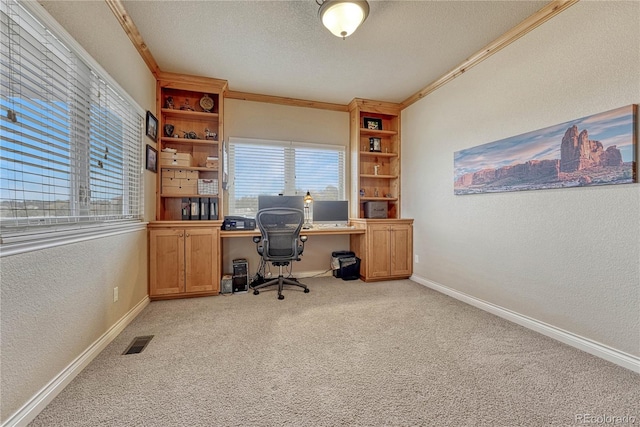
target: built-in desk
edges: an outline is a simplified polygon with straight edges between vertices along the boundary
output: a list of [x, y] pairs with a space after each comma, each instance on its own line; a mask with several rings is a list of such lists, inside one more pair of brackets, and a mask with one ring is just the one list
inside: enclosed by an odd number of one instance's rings
[[[214, 295], [219, 293], [221, 276], [232, 271], [232, 260], [238, 258], [248, 259], [250, 272], [261, 262], [252, 237], [261, 235], [259, 230], [221, 230], [222, 221], [157, 221], [149, 223], [149, 294], [151, 299], [159, 299]], [[317, 276], [329, 272], [331, 251], [351, 249], [362, 260], [360, 278], [367, 281], [407, 278], [412, 274], [412, 236], [413, 220], [407, 219], [388, 220], [352, 219], [353, 227], [321, 227], [301, 230], [301, 234], [309, 236], [301, 262], [294, 262], [296, 271], [303, 272], [299, 277]]]
[[[330, 275], [330, 267], [331, 255], [332, 251], [348, 250], [350, 246], [350, 236], [361, 236], [367, 231], [363, 228], [337, 227], [324, 227], [320, 228], [302, 229], [300, 234], [308, 237], [303, 254], [300, 261], [292, 263], [291, 267], [294, 275], [301, 278], [326, 274]], [[256, 250], [256, 245], [251, 238], [255, 236], [260, 236], [260, 230], [220, 230], [221, 252], [221, 263], [222, 273], [231, 274], [233, 259], [242, 258], [248, 260], [250, 272], [254, 272], [261, 262], [260, 257]]]

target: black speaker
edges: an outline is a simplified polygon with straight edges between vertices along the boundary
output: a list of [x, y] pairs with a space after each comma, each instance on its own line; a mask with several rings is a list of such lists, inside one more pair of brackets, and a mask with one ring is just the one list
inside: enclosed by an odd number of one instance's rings
[[247, 292], [249, 285], [248, 263], [246, 259], [233, 259], [233, 269], [232, 284], [234, 293], [243, 292]]

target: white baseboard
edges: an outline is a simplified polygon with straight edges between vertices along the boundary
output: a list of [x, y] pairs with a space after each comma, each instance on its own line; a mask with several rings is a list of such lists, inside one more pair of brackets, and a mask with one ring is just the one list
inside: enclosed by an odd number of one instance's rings
[[76, 376], [142, 311], [150, 302], [148, 295], [135, 306], [64, 369], [15, 413], [6, 420], [1, 427], [20, 427], [25, 426], [35, 418]]
[[300, 272], [296, 273], [294, 270], [293, 276], [299, 278], [303, 278], [324, 277], [331, 277], [332, 275], [332, 270], [319, 270], [315, 271], [310, 271]]
[[537, 320], [466, 294], [413, 274], [410, 279], [427, 287], [478, 308], [564, 343], [640, 374], [640, 357], [629, 354], [610, 347]]

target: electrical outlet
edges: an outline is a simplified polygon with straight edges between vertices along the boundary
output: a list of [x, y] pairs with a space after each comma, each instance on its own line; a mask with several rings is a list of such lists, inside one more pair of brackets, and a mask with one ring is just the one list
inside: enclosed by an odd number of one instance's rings
[[118, 292], [118, 287], [114, 287], [113, 290], [113, 301], [114, 303], [117, 302], [119, 297]]
[[414, 255], [414, 261], [417, 265], [419, 262], [419, 257], [416, 253], [416, 255]]

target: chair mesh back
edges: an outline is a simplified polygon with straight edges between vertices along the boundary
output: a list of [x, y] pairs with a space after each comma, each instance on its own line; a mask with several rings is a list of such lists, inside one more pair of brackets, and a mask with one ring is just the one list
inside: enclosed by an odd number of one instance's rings
[[270, 260], [293, 260], [298, 258], [298, 246], [299, 234], [304, 220], [304, 216], [302, 211], [298, 209], [284, 208], [272, 208], [260, 210], [257, 215], [256, 222], [261, 232], [264, 243], [264, 249], [263, 258]]

